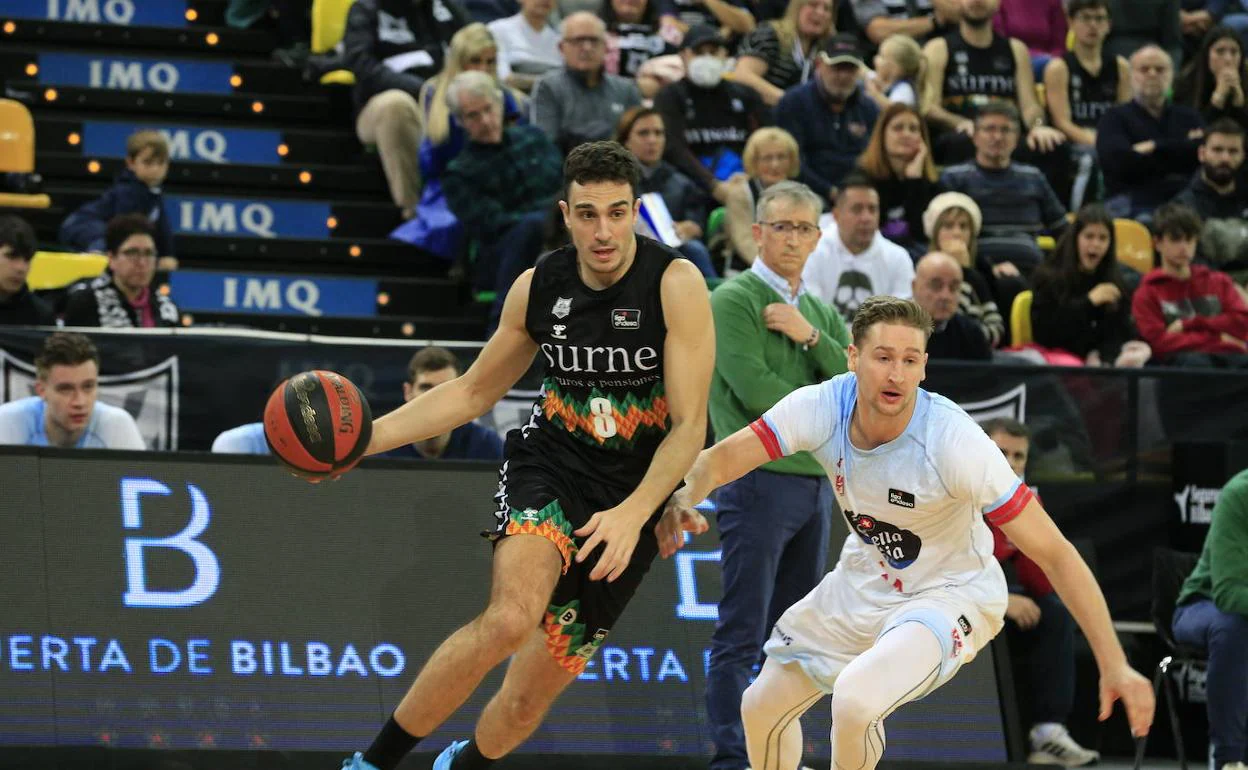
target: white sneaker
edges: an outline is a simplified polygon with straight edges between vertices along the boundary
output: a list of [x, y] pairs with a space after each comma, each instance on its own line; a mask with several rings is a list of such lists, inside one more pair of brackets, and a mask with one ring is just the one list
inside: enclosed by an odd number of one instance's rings
[[1070, 768], [1083, 766], [1100, 760], [1099, 752], [1089, 750], [1079, 745], [1069, 734], [1065, 726], [1058, 724], [1053, 725], [1038, 725], [1033, 727], [1029, 735], [1032, 749], [1027, 761], [1031, 764], [1056, 765]]
[[1228, 763], [1223, 765], [1221, 770], [1248, 770], [1248, 764], [1241, 762], [1235, 762], [1233, 763]]

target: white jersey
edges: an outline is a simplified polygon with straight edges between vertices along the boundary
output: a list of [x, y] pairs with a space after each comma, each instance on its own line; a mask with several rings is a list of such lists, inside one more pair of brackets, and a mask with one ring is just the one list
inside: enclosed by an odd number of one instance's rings
[[847, 570], [851, 582], [862, 587], [881, 579], [904, 597], [931, 589], [966, 585], [982, 577], [1005, 588], [999, 565], [993, 555], [993, 538], [982, 517], [1000, 525], [1016, 517], [1033, 497], [1028, 487], [1016, 476], [995, 444], [957, 404], [919, 388], [913, 417], [901, 436], [870, 451], [857, 448], [850, 443], [850, 424], [857, 397], [857, 375], [848, 373], [790, 393], [751, 425], [773, 459], [808, 450], [825, 468], [850, 529], [838, 569]]
[[[126, 410], [97, 401], [87, 425], [75, 448], [91, 448], [143, 450], [148, 449], [133, 418]], [[49, 446], [45, 425], [45, 403], [41, 397], [33, 396], [0, 405], [0, 445]]]

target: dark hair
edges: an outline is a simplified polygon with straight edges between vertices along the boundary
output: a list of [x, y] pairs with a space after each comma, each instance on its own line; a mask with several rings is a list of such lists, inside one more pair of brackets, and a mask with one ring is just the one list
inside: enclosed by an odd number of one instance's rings
[[1092, 279], [1094, 284], [1112, 283], [1126, 295], [1116, 257], [1115, 229], [1112, 216], [1100, 204], [1088, 204], [1079, 210], [1073, 222], [1060, 239], [1053, 253], [1037, 268], [1033, 278], [1033, 284], [1038, 291], [1050, 291], [1065, 299], [1077, 294], [1086, 281], [1081, 272], [1079, 257], [1078, 237], [1084, 229], [1092, 225], [1101, 225], [1107, 229], [1110, 238], [1107, 252], [1095, 269]]
[[1216, 86], [1216, 78], [1209, 69], [1209, 52], [1214, 45], [1225, 39], [1233, 40], [1241, 55], [1240, 75], [1241, 83], [1248, 83], [1248, 62], [1244, 56], [1244, 44], [1236, 31], [1228, 26], [1219, 25], [1211, 28], [1202, 39], [1199, 51], [1187, 63], [1180, 74], [1174, 90], [1175, 96], [1175, 103], [1188, 105], [1202, 112], [1208, 104]]
[[1013, 102], [1001, 100], [993, 100], [979, 108], [975, 118], [976, 126], [981, 119], [990, 116], [1000, 116], [1009, 119], [1017, 128], [1021, 123], [1021, 116], [1018, 109]]
[[1112, 14], [1108, 0], [1069, 0], [1066, 9], [1067, 16], [1072, 19], [1079, 13], [1085, 10], [1100, 8], [1105, 10], [1107, 14]]
[[1217, 119], [1205, 129], [1204, 140], [1207, 143], [1210, 137], [1214, 134], [1218, 134], [1226, 136], [1233, 136], [1244, 137], [1246, 134], [1244, 127], [1237, 121], [1228, 117], [1222, 117]]
[[36, 250], [36, 241], [33, 229], [25, 220], [15, 215], [0, 215], [0, 247], [8, 246], [12, 252], [11, 256], [28, 259], [32, 258]]
[[1031, 434], [1026, 425], [1016, 419], [1005, 417], [993, 417], [980, 423], [981, 427], [987, 435], [991, 436], [997, 433], [1003, 433], [1018, 438], [1024, 438], [1030, 440]]
[[110, 254], [115, 254], [129, 237], [138, 234], [145, 234], [155, 240], [156, 230], [154, 226], [145, 215], [138, 213], [131, 213], [117, 216], [110, 220], [107, 226], [105, 239], [106, 245], [106, 251]]
[[876, 181], [862, 171], [857, 169], [847, 173], [839, 186], [838, 201], [840, 200], [840, 194], [852, 188], [866, 189], [878, 192], [878, 187]]
[[910, 326], [923, 332], [925, 343], [930, 337], [934, 327], [930, 314], [913, 300], [881, 295], [866, 298], [859, 307], [852, 320], [852, 341], [855, 346], [861, 347], [866, 335], [871, 327], [878, 323], [890, 323]]
[[1185, 205], [1171, 202], [1163, 205], [1157, 209], [1152, 225], [1152, 230], [1155, 237], [1160, 238], [1169, 238], [1174, 240], [1199, 238], [1203, 225], [1200, 215], [1193, 209]]
[[[650, 0], [645, 0], [645, 9], [640, 24], [649, 25], [657, 32], [660, 23], [659, 2]], [[605, 24], [608, 32], [618, 32], [621, 24], [610, 0], [606, 0], [599, 15]]]
[[636, 123], [645, 118], [657, 115], [662, 121], [662, 114], [656, 109], [649, 107], [638, 106], [629, 109], [623, 113], [617, 125], [615, 141], [622, 146], [626, 146]]
[[52, 368], [57, 365], [76, 366], [93, 360], [98, 368], [100, 360], [97, 349], [88, 337], [80, 333], [70, 332], [58, 332], [46, 337], [35, 361], [37, 377], [42, 380], [46, 380]]
[[608, 182], [625, 183], [630, 186], [633, 198], [638, 197], [641, 177], [641, 166], [633, 154], [615, 141], [596, 141], [582, 144], [574, 148], [568, 155], [564, 163], [564, 199], [568, 199], [571, 183], [582, 184]]
[[461, 365], [456, 355], [443, 347], [431, 346], [420, 350], [410, 359], [407, 369], [407, 383], [414, 383], [418, 375], [425, 372], [438, 371], [448, 368], [453, 368], [457, 373], [461, 372]]

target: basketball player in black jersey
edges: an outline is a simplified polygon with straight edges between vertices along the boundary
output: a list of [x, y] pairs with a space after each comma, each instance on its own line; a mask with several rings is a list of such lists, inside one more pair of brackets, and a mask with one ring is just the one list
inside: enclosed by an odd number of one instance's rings
[[435, 770], [477, 770], [512, 751], [535, 730], [552, 702], [577, 676], [608, 635], [658, 552], [658, 538], [706, 530], [704, 518], [687, 512], [663, 516], [664, 505], [705, 443], [708, 389], [713, 367], [714, 336], [707, 289], [697, 269], [668, 247], [634, 234], [641, 166], [618, 144], [598, 141], [575, 148], [565, 162], [565, 199], [560, 204], [573, 244], [544, 255], [510, 287], [498, 329], [468, 371], [375, 421], [369, 455], [447, 432], [487, 412], [529, 368], [536, 354], [546, 370], [542, 391], [526, 424], [508, 435], [491, 538], [495, 543], [492, 593], [484, 613], [451, 635], [433, 654], [370, 748], [343, 763], [353, 770], [392, 770], [421, 738], [430, 734], [466, 701], [489, 671], [511, 656], [504, 682], [481, 714], [472, 740], [452, 743], [434, 762]]

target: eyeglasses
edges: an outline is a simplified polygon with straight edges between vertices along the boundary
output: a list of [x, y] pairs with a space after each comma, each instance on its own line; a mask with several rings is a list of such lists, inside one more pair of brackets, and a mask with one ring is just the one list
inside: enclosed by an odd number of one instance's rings
[[1074, 17], [1074, 21], [1092, 24], [1104, 24], [1109, 23], [1110, 17], [1106, 14], [1093, 14], [1081, 13]]
[[597, 47], [605, 42], [604, 38], [597, 36], [580, 36], [578, 37], [564, 38], [563, 42], [575, 47]]
[[802, 222], [797, 223], [786, 221], [760, 221], [759, 224], [767, 227], [775, 234], [783, 237], [794, 233], [803, 238], [811, 237], [820, 233], [820, 228], [813, 224]]
[[131, 248], [119, 251], [117, 255], [136, 261], [155, 261], [157, 257], [156, 251], [149, 249]]

